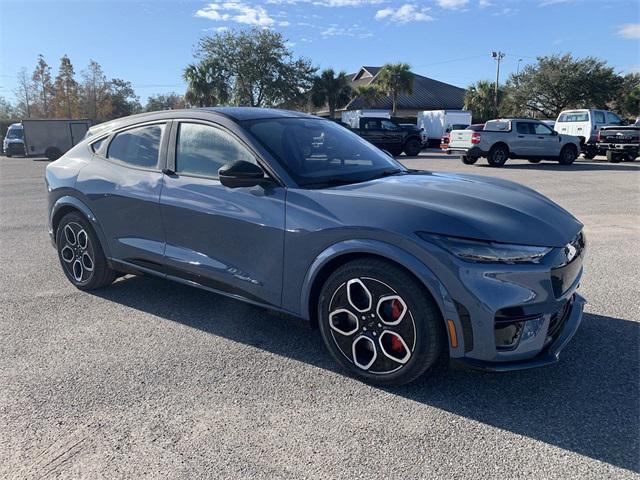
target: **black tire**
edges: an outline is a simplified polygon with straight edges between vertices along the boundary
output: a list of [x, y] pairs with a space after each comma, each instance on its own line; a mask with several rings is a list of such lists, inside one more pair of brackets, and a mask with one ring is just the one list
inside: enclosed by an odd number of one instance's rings
[[479, 157], [466, 155], [462, 155], [461, 158], [462, 162], [467, 165], [470, 165], [474, 164], [478, 161]]
[[487, 158], [489, 165], [493, 167], [501, 167], [507, 162], [509, 152], [507, 147], [501, 144], [492, 146], [489, 152]]
[[[422, 286], [412, 276], [392, 263], [376, 259], [363, 259], [350, 262], [337, 269], [326, 281], [321, 291], [317, 308], [320, 330], [325, 344], [332, 355], [350, 374], [366, 382], [381, 386], [398, 386], [413, 381], [433, 365], [440, 355], [445, 337], [443, 322], [437, 306]], [[391, 321], [385, 324], [382, 315], [397, 315], [386, 318]], [[396, 296], [386, 301], [380, 301], [385, 296]], [[344, 311], [339, 310], [345, 305]]]
[[606, 155], [607, 161], [611, 163], [619, 163], [621, 160], [621, 156], [619, 153], [612, 150], [607, 150]]
[[56, 160], [62, 156], [62, 153], [58, 148], [54, 147], [50, 147], [45, 150], [45, 156], [51, 161], [52, 161]]
[[8, 152], [6, 152], [5, 155], [6, 157], [11, 158], [12, 156], [12, 154]]
[[638, 155], [636, 154], [638, 153], [626, 153], [624, 156], [624, 162], [634, 162]]
[[558, 161], [562, 165], [569, 165], [573, 164], [576, 159], [578, 155], [578, 149], [573, 145], [565, 145], [561, 150]]
[[588, 160], [591, 160], [595, 158], [597, 152], [583, 152], [583, 157]]
[[71, 212], [64, 216], [58, 224], [56, 232], [56, 244], [60, 263], [65, 274], [70, 282], [80, 290], [94, 290], [109, 285], [120, 275], [108, 266], [105, 256], [99, 241], [93, 229], [86, 218], [78, 212]]
[[418, 156], [422, 148], [421, 142], [415, 138], [411, 138], [406, 141], [404, 148], [404, 152], [406, 156]]

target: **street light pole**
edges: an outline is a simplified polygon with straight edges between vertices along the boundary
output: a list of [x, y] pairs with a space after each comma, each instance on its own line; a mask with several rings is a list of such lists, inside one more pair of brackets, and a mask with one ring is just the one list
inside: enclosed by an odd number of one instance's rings
[[519, 60], [518, 58], [517, 67], [517, 75], [519, 75], [520, 65], [520, 64], [523, 60], [521, 57]]
[[505, 57], [505, 53], [498, 51], [499, 52], [493, 51], [492, 56], [496, 62], [496, 77], [494, 97], [495, 115], [497, 119], [498, 116], [498, 98], [499, 82], [500, 62]]

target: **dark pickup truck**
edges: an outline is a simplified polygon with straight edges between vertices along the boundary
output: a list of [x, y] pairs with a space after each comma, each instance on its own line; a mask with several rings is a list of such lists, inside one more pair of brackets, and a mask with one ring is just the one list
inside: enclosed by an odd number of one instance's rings
[[607, 161], [614, 163], [622, 161], [634, 161], [638, 156], [640, 152], [640, 125], [630, 125], [628, 126], [613, 126], [603, 127], [599, 130], [596, 142], [598, 151], [602, 153], [606, 152]]
[[398, 156], [403, 152], [408, 156], [416, 156], [420, 153], [422, 146], [420, 131], [417, 127], [410, 128], [405, 126], [404, 128], [389, 119], [370, 117], [361, 117], [359, 120], [359, 128], [352, 129], [352, 131], [376, 146], [381, 149], [386, 150], [394, 156]]

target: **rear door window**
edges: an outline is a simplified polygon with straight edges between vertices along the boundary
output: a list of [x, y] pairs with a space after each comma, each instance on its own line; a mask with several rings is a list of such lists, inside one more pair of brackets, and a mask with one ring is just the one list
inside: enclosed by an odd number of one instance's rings
[[601, 123], [601, 124], [605, 123], [605, 115], [603, 111], [595, 111], [594, 114], [594, 118], [596, 123]]
[[164, 124], [154, 124], [131, 129], [118, 133], [109, 144], [107, 158], [123, 163], [129, 166], [144, 168], [157, 168], [161, 140], [164, 129]]

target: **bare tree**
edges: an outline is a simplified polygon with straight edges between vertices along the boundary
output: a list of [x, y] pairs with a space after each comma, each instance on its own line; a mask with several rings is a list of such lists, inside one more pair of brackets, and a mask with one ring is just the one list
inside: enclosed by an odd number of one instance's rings
[[21, 116], [27, 118], [31, 118], [33, 97], [33, 85], [25, 67], [24, 67], [17, 73], [17, 81], [18, 85], [14, 92], [17, 101], [16, 112]]
[[90, 60], [88, 68], [82, 72], [83, 81], [81, 86], [84, 114], [95, 121], [103, 120], [109, 118], [111, 113], [112, 108], [110, 98], [110, 85], [105, 76], [101, 66], [95, 60]]

